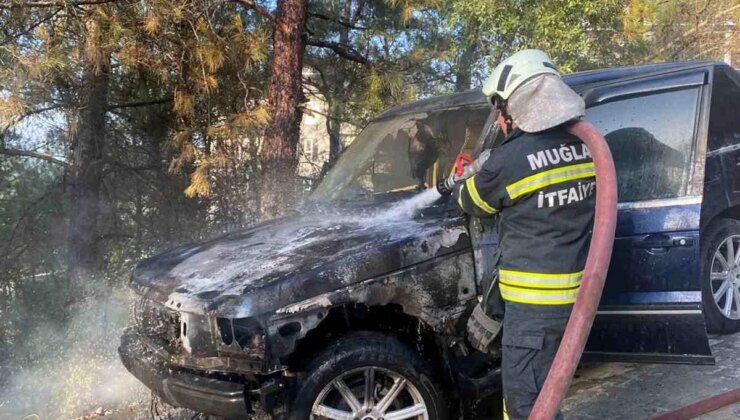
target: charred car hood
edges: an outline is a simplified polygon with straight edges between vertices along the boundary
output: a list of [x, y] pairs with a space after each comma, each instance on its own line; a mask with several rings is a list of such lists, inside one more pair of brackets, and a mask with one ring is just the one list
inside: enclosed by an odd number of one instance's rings
[[471, 247], [462, 218], [441, 215], [393, 222], [369, 218], [324, 217], [301, 216], [269, 222], [244, 231], [230, 234], [207, 242], [179, 247], [140, 262], [132, 274], [132, 286], [138, 293], [178, 310], [197, 313], [211, 313], [226, 317], [244, 317], [262, 314], [363, 280], [380, 276]]

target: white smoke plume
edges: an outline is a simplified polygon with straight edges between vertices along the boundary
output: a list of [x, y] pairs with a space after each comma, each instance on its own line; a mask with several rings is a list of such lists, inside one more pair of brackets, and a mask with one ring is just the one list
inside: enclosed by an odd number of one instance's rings
[[124, 408], [137, 402], [149, 399], [149, 391], [125, 370], [118, 357], [117, 349], [122, 330], [129, 323], [132, 293], [122, 288], [112, 291], [105, 297], [88, 297], [70, 306], [70, 312], [65, 323], [44, 325], [29, 325], [22, 348], [30, 349], [28, 357], [17, 355], [10, 360], [15, 366], [7, 366], [2, 370], [11, 374], [0, 387], [0, 418], [38, 419], [57, 418], [74, 418], [96, 412], [100, 414]]

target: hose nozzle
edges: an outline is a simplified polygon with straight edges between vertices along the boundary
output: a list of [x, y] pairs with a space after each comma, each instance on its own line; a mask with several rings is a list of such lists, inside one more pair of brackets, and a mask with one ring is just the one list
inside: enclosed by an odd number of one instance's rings
[[479, 172], [483, 165], [488, 159], [490, 155], [490, 150], [488, 149], [480, 153], [477, 159], [473, 160], [463, 154], [458, 155], [455, 164], [455, 169], [454, 173], [444, 180], [437, 184], [437, 191], [443, 196], [451, 194], [456, 184], [469, 178]]
[[455, 176], [453, 175], [439, 182], [436, 187], [441, 196], [446, 196], [452, 194], [454, 187], [456, 183]]

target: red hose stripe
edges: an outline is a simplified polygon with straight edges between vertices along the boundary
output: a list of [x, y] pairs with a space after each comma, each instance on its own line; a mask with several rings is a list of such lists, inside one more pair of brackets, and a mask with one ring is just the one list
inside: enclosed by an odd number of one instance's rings
[[549, 373], [529, 418], [537, 420], [551, 420], [555, 415], [568, 389], [576, 368], [579, 362], [597, 310], [611, 257], [616, 226], [617, 206], [617, 184], [614, 163], [606, 141], [593, 125], [585, 121], [578, 121], [569, 126], [568, 131], [582, 140], [591, 152], [596, 172], [596, 202], [593, 232], [581, 287], [561, 343]]
[[655, 416], [651, 417], [650, 420], [687, 420], [711, 412], [740, 401], [740, 388], [739, 388], [698, 401], [681, 408]]

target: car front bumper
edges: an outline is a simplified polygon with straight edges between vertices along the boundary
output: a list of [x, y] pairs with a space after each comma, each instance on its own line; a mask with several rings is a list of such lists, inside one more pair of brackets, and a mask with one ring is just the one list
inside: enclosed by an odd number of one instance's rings
[[192, 409], [201, 412], [226, 418], [246, 418], [255, 413], [255, 409], [268, 389], [273, 389], [272, 384], [266, 384], [263, 390], [258, 383], [234, 382], [214, 377], [205, 373], [172, 365], [151, 342], [141, 335], [134, 329], [130, 328], [124, 331], [118, 351], [123, 364], [134, 376], [154, 392], [157, 396], [170, 405]]

